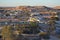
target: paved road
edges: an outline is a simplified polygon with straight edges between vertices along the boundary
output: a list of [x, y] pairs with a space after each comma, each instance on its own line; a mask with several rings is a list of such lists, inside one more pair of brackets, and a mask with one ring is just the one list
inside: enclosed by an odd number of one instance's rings
[[[60, 39], [54, 36], [50, 36], [50, 39], [48, 40], [60, 40]], [[49, 39], [44, 39], [47, 40]], [[44, 40], [43, 38], [42, 40]]]
[[49, 40], [60, 40], [60, 38], [58, 38], [54, 36], [49, 36], [52, 38]]

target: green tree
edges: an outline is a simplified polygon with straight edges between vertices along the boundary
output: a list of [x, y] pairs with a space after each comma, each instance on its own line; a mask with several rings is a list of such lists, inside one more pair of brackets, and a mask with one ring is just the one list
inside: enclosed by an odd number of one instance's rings
[[34, 32], [32, 33], [38, 33], [39, 31], [39, 27], [37, 22], [30, 22], [30, 26], [32, 31]]

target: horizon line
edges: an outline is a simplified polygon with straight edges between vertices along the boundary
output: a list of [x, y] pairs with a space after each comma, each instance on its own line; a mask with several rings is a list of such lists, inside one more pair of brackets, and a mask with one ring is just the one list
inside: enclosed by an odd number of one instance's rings
[[[22, 6], [44, 6], [46, 5], [19, 5]], [[19, 7], [17, 6], [0, 6], [1, 7]], [[55, 7], [57, 6], [45, 6], [47, 7]], [[59, 6], [60, 6], [60, 5], [56, 5]]]

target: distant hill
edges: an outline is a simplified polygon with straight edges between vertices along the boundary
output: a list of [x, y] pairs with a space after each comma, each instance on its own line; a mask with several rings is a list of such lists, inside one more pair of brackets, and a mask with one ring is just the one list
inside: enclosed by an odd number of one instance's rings
[[[13, 10], [17, 9], [15, 10], [31, 10], [31, 12], [39, 12], [50, 11], [55, 11], [55, 8], [54, 6], [54, 8], [49, 7], [45, 6], [18, 6], [16, 7], [0, 7], [0, 9], [4, 9]], [[60, 6], [58, 7], [56, 7], [56, 8], [59, 8], [60, 10]]]
[[56, 7], [53, 8], [55, 9], [60, 9], [60, 6], [56, 6]]
[[25, 9], [35, 11], [40, 11], [38, 12], [43, 11], [49, 11], [49, 10], [53, 11], [56, 10], [50, 7], [44, 6], [19, 6], [15, 8], [18, 9]]

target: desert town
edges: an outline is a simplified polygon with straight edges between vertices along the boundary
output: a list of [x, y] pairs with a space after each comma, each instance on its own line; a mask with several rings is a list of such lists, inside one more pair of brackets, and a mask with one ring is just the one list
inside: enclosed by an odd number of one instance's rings
[[60, 10], [59, 6], [52, 8], [53, 7], [39, 6], [18, 6], [16, 7], [0, 7], [0, 40], [60, 40]]

